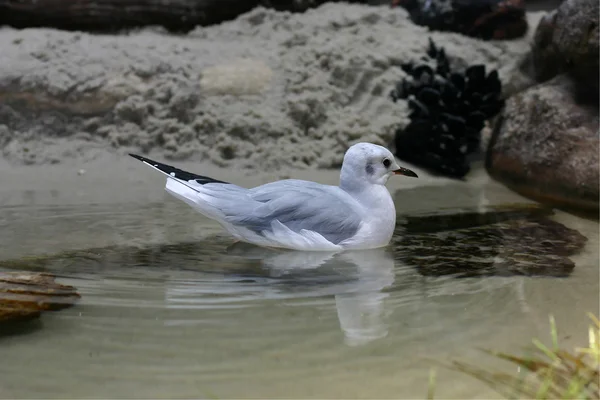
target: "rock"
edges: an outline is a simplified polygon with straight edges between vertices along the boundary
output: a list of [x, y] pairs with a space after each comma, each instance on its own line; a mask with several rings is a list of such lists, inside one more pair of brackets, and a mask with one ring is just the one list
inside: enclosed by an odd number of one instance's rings
[[21, 272], [0, 272], [0, 323], [5, 323], [10, 321], [32, 319], [39, 317], [42, 311], [51, 311], [58, 310], [72, 306], [80, 297], [73, 286], [64, 285], [56, 283], [53, 275], [41, 273]]
[[599, 188], [599, 159], [598, 155], [599, 137], [598, 110], [596, 106], [578, 104], [574, 94], [574, 83], [569, 77], [561, 75], [553, 80], [530, 88], [508, 99], [503, 115], [496, 119], [487, 155], [486, 166], [491, 176], [524, 195], [560, 206], [598, 212]]
[[595, 0], [565, 0], [557, 10], [556, 19], [556, 28], [552, 38], [559, 54], [563, 55], [566, 63], [578, 79], [585, 81], [594, 80], [597, 89], [598, 85], [599, 59], [599, 21], [600, 3]]
[[531, 55], [532, 60], [534, 77], [539, 83], [550, 79], [557, 75], [563, 67], [559, 61], [557, 52], [552, 43], [555, 28], [556, 14], [556, 10], [542, 17], [537, 27], [534, 35]]
[[554, 12], [541, 19], [534, 36], [533, 55], [536, 77], [540, 81], [544, 81], [553, 77], [562, 72], [569, 71], [579, 83], [587, 87], [593, 87], [597, 96], [598, 88], [599, 62], [599, 16], [600, 6], [598, 0], [565, 0]]

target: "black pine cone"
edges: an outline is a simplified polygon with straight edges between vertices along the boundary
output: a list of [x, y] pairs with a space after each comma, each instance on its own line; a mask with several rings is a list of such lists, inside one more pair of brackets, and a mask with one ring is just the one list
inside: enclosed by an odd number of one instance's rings
[[426, 54], [435, 65], [407, 63], [400, 67], [410, 76], [397, 83], [391, 95], [394, 102], [400, 99], [407, 99], [411, 112], [409, 116], [411, 122], [403, 129], [398, 129], [396, 133], [396, 154], [400, 159], [428, 169], [433, 172], [457, 178], [463, 178], [470, 170], [468, 156], [479, 148], [481, 131], [486, 120], [497, 114], [504, 104], [501, 94], [501, 84], [496, 69], [486, 74], [486, 65], [471, 65], [463, 72], [452, 71], [444, 49], [438, 46], [430, 39]]

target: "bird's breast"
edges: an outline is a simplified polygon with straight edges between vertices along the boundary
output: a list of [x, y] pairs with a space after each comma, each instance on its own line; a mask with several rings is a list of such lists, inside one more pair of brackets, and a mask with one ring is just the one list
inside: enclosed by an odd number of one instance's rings
[[384, 198], [382, 200], [377, 209], [372, 211], [372, 217], [370, 222], [372, 233], [375, 237], [380, 238], [380, 241], [388, 243], [393, 235], [396, 223], [396, 210], [392, 199], [388, 192], [388, 195]]
[[385, 187], [382, 187], [383, 191], [375, 191], [370, 193], [368, 199], [361, 199], [364, 207], [364, 214], [361, 226], [355, 237], [351, 240], [352, 244], [350, 247], [359, 247], [363, 248], [370, 247], [379, 247], [386, 246], [390, 241], [395, 229], [396, 219], [396, 210], [391, 196]]

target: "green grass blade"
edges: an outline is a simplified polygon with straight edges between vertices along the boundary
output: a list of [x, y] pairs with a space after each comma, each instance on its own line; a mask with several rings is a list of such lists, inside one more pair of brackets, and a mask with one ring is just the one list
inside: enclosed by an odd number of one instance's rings
[[551, 332], [551, 338], [554, 351], [556, 351], [559, 349], [558, 340], [558, 336], [556, 324], [555, 319], [553, 315], [550, 315], [549, 319]]
[[555, 353], [553, 352], [549, 349], [541, 342], [537, 339], [533, 339], [533, 342], [536, 347], [541, 351], [549, 358], [553, 361], [559, 361], [559, 360]]
[[430, 371], [428, 384], [427, 399], [432, 400], [434, 399], [436, 383], [436, 373], [435, 369], [431, 368]]

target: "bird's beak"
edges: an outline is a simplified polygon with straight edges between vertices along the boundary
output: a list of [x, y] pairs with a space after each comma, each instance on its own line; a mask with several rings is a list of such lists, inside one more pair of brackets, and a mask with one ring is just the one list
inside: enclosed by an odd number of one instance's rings
[[414, 172], [406, 168], [396, 165], [397, 168], [393, 170], [393, 173], [396, 175], [401, 175], [418, 178], [418, 175]]

